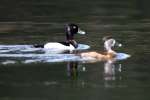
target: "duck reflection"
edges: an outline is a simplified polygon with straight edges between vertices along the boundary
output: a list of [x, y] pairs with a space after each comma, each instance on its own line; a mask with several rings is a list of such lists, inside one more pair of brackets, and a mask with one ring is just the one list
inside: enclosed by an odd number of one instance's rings
[[75, 61], [77, 62], [67, 62], [67, 75], [72, 78], [75, 79], [77, 79], [79, 72], [80, 71], [85, 71], [86, 70], [85, 67], [82, 66], [78, 63], [80, 62]]
[[116, 86], [116, 82], [120, 82], [118, 81], [122, 79], [121, 75], [118, 75], [122, 72], [122, 68], [121, 64], [117, 65], [115, 60], [110, 60], [104, 63], [104, 83], [105, 87], [108, 87], [106, 88], [111, 87], [112, 87]]
[[72, 78], [76, 79], [78, 75], [78, 62], [68, 62], [67, 65], [67, 72], [68, 76], [72, 77]]
[[110, 61], [105, 62], [104, 65], [104, 80], [115, 80], [115, 68], [114, 61], [108, 60]]

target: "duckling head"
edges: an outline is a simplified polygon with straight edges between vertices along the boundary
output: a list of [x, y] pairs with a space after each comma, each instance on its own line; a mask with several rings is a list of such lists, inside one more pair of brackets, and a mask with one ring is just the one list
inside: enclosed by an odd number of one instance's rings
[[104, 44], [104, 48], [105, 48], [107, 52], [115, 52], [111, 49], [115, 46], [121, 47], [122, 45], [122, 44], [117, 42], [115, 39], [110, 36], [105, 37], [103, 38]]

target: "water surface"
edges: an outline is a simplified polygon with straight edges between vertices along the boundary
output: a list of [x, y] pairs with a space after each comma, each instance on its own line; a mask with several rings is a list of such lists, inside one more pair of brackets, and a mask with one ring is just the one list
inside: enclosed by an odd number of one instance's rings
[[64, 25], [71, 22], [76, 23], [89, 34], [84, 36], [78, 35], [75, 36], [77, 42], [91, 46], [89, 50], [102, 51], [103, 49], [102, 37], [108, 35], [112, 35], [115, 39], [123, 44], [122, 48], [116, 48], [116, 51], [126, 53], [132, 55], [129, 59], [113, 62], [99, 62], [90, 63], [77, 62], [56, 62], [51, 63], [47, 62], [28, 63], [20, 63], [22, 62], [14, 63], [14, 59], [0, 58], [1, 62], [8, 62], [0, 64], [0, 99], [5, 100], [45, 100], [54, 99], [83, 100], [83, 99], [90, 100], [128, 100], [149, 100], [150, 98], [149, 94], [150, 90], [150, 70], [149, 66], [150, 42], [150, 27], [149, 1], [145, 0], [93, 0], [82, 0], [61, 0], [63, 1], [55, 0], [34, 0], [26, 1], [20, 0], [10, 1], [6, 0], [1, 2], [0, 7], [1, 14], [0, 15], [0, 45], [30, 45], [38, 43], [45, 43], [49, 41], [62, 41], [65, 39], [64, 34]]

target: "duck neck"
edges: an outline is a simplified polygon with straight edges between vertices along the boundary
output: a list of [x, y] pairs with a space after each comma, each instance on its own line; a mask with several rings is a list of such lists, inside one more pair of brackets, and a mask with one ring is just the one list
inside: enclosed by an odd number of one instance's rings
[[68, 43], [72, 45], [73, 45], [74, 48], [77, 48], [78, 46], [78, 44], [75, 40], [71, 39], [72, 40], [67, 40]]
[[106, 43], [108, 42], [105, 42], [104, 47], [107, 52], [108, 53], [112, 53], [116, 54], [117, 53], [113, 50], [112, 50], [111, 46]]
[[74, 38], [74, 34], [73, 34], [70, 32], [66, 32], [66, 39], [69, 40], [73, 40]]
[[107, 54], [108, 58], [114, 58], [116, 55], [117, 54], [114, 50], [110, 49], [108, 51], [107, 49]]
[[109, 53], [110, 52], [111, 53], [112, 52], [116, 52], [114, 50], [110, 49], [106, 51]]
[[108, 49], [106, 49], [108, 53], [117, 53], [115, 51], [110, 48]]

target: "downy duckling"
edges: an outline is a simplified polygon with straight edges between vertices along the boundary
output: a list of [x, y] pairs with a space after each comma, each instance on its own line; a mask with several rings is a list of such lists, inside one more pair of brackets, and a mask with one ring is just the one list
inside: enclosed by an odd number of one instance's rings
[[103, 39], [104, 43], [104, 47], [106, 51], [105, 53], [101, 53], [93, 51], [94, 52], [85, 52], [84, 54], [84, 52], [79, 55], [82, 57], [90, 57], [94, 58], [98, 60], [102, 60], [102, 61], [114, 59], [112, 58], [116, 57], [116, 53], [117, 54], [113, 49], [112, 51], [112, 47], [114, 47], [116, 45], [120, 47], [123, 45], [121, 43], [120, 45], [117, 41], [116, 43], [116, 40], [111, 37], [107, 36], [109, 37], [104, 37]]

